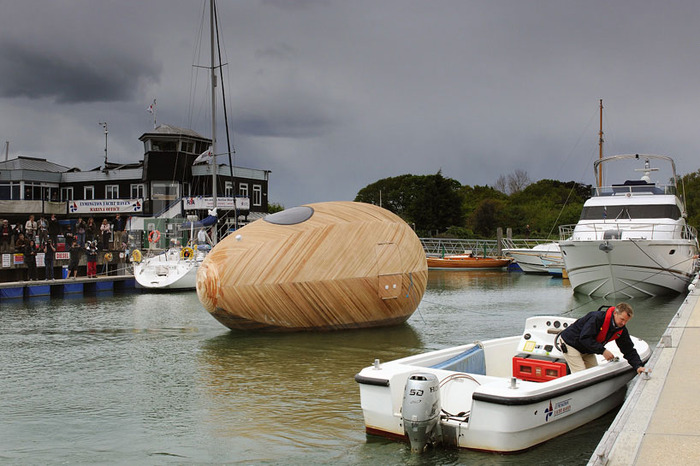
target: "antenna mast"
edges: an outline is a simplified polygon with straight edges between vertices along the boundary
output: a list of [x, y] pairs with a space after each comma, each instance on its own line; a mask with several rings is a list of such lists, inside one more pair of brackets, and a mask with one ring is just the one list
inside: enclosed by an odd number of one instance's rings
[[[603, 134], [603, 101], [604, 100], [600, 99], [600, 119], [599, 142], [599, 159], [602, 160], [603, 156], [603, 145], [604, 141]], [[602, 188], [602, 164], [600, 164], [598, 168], [599, 172], [598, 173], [598, 188]]]
[[107, 145], [108, 131], [107, 122], [99, 122], [98, 124], [102, 126], [104, 130], [105, 140], [105, 147], [104, 151], [105, 155], [104, 166], [105, 170], [107, 169], [108, 155]]

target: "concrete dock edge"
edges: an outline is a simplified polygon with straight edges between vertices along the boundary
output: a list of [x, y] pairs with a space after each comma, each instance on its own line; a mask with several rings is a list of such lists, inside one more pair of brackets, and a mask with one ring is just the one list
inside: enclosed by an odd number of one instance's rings
[[695, 392], [700, 389], [700, 371], [694, 361], [700, 353], [700, 290], [692, 288], [662, 336], [646, 366], [652, 371], [650, 376], [640, 375], [633, 380], [625, 402], [601, 440], [589, 461], [589, 465], [614, 465], [663, 464], [671, 461], [686, 464], [700, 464], [700, 427], [697, 423], [697, 414], [700, 410], [700, 399]]

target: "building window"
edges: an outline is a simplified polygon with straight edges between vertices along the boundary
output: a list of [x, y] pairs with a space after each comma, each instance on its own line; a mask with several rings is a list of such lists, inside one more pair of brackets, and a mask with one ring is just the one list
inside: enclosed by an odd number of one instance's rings
[[181, 152], [188, 153], [194, 153], [194, 142], [188, 141], [182, 141], [180, 142]]
[[233, 182], [231, 181], [226, 181], [225, 184], [225, 197], [233, 197]]
[[0, 199], [5, 200], [19, 200], [20, 198], [21, 187], [19, 182], [11, 182], [0, 184]]
[[119, 186], [117, 185], [107, 185], [105, 189], [105, 198], [108, 199], [119, 199]]
[[73, 187], [62, 187], [61, 190], [61, 201], [69, 201], [74, 200], [73, 191]]
[[246, 183], [239, 183], [239, 195], [244, 197], [248, 197], [248, 184]]
[[85, 186], [84, 189], [84, 200], [90, 200], [94, 199], [94, 187], [92, 186]]
[[254, 206], [261, 206], [262, 204], [261, 197], [262, 199], [262, 189], [260, 185], [253, 185], [253, 195], [252, 202]]
[[144, 184], [131, 184], [130, 187], [131, 195], [131, 199], [141, 199], [145, 198], [144, 188]]

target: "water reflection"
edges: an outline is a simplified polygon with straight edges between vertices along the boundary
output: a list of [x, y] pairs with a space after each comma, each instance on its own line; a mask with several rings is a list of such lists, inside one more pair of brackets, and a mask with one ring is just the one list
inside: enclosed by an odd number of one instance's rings
[[214, 437], [230, 439], [244, 449], [248, 460], [265, 461], [293, 451], [315, 452], [342, 449], [344, 445], [363, 441], [363, 427], [358, 390], [353, 378], [363, 365], [369, 365], [368, 348], [376, 358], [391, 359], [403, 356], [423, 346], [417, 333], [409, 324], [391, 328], [316, 334], [247, 334], [231, 332], [204, 341], [197, 355], [199, 383], [206, 394], [206, 424]]

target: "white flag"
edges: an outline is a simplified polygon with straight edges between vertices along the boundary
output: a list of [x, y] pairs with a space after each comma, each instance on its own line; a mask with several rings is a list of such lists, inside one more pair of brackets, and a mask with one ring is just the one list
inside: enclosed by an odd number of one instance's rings
[[154, 99], [153, 103], [148, 106], [147, 108], [147, 112], [151, 114], [153, 114], [155, 110], [156, 100]]
[[209, 149], [198, 156], [193, 163], [194, 164], [203, 163], [205, 162], [209, 164], [213, 157], [212, 148], [210, 147]]

